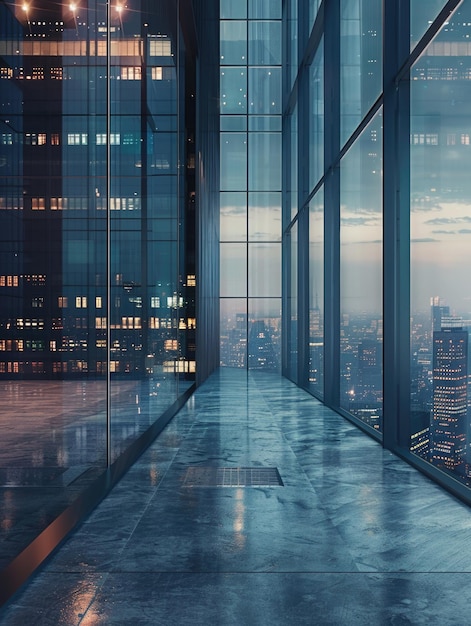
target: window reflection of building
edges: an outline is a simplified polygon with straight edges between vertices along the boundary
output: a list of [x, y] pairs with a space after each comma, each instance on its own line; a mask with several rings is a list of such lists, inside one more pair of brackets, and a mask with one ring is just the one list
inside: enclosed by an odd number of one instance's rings
[[[105, 4], [89, 7], [83, 4], [75, 8], [47, 3], [21, 6], [6, 2], [0, 46], [1, 67], [0, 72], [1, 91], [9, 107], [0, 123], [0, 158], [4, 160], [0, 182], [0, 210], [9, 235], [9, 250], [17, 249], [0, 285], [3, 303], [0, 336], [12, 346], [8, 359], [0, 363], [0, 372], [45, 377], [86, 372], [102, 376], [107, 358], [107, 332], [111, 327], [113, 371], [132, 374], [148, 373], [149, 353], [156, 364], [172, 358], [194, 364], [195, 325], [180, 321], [194, 317], [194, 281], [185, 282], [186, 274], [194, 276], [194, 266], [180, 267], [180, 280], [172, 269], [178, 240], [184, 242], [176, 226], [194, 199], [194, 172], [187, 180], [180, 206], [172, 201], [182, 183], [175, 162], [178, 131], [193, 136], [191, 114], [177, 119], [179, 110], [184, 111], [185, 90], [177, 97], [176, 78], [182, 68], [176, 66], [176, 37], [162, 34], [163, 27], [171, 25], [170, 11], [149, 14], [144, 34], [140, 16], [122, 13], [111, 25], [111, 67], [112, 127], [109, 137], [113, 165], [109, 208], [112, 213], [112, 272], [124, 276], [112, 286], [111, 319], [107, 321], [106, 232], [107, 225], [106, 166], [108, 137], [105, 124], [107, 31]], [[140, 254], [157, 247], [162, 248], [160, 269], [150, 271]], [[151, 186], [142, 184], [142, 167], [155, 168], [158, 173]], [[158, 316], [150, 314], [155, 297], [162, 301]], [[147, 106], [147, 125], [137, 121]], [[194, 144], [190, 141], [183, 143], [190, 156]], [[191, 239], [194, 228], [185, 228], [185, 236]], [[190, 100], [190, 80], [186, 97]]]

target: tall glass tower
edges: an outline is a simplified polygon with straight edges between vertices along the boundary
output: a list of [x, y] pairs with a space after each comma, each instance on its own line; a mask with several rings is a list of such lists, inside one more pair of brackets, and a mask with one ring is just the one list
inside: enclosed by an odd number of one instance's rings
[[467, 469], [467, 459], [466, 455], [468, 430], [467, 420], [468, 350], [468, 331], [459, 327], [449, 328], [443, 327], [433, 332], [433, 402], [430, 426], [430, 441], [429, 454], [430, 462], [439, 467], [459, 473], [463, 475]]

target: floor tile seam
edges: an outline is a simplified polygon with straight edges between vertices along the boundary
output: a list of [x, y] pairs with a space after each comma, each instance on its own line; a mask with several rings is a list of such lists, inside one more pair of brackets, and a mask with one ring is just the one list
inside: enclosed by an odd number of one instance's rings
[[211, 569], [197, 571], [181, 569], [170, 570], [166, 569], [130, 570], [113, 569], [109, 570], [97, 570], [85, 573], [81, 570], [61, 571], [45, 571], [40, 575], [43, 580], [52, 575], [71, 576], [82, 576], [92, 574], [101, 578], [97, 586], [97, 594], [111, 576], [170, 575], [206, 576], [211, 575], [280, 575], [292, 574], [299, 575], [329, 575], [333, 576], [340, 575], [371, 576], [397, 576], [418, 575], [422, 576], [465, 575], [471, 575], [471, 570], [412, 570], [404, 569], [384, 570], [386, 569], [365, 571], [350, 569], [335, 570], [329, 569], [316, 569], [302, 570], [298, 569], [242, 570], [233, 570]]
[[[129, 542], [133, 536], [138, 526], [147, 513], [152, 502], [158, 493], [167, 475], [174, 463], [176, 457], [179, 453], [181, 449], [181, 444], [175, 451], [168, 463], [167, 467], [154, 491], [153, 495], [148, 500], [140, 516], [136, 520], [129, 534], [117, 556], [118, 561], [124, 551], [127, 547]], [[182, 441], [189, 435], [195, 423], [193, 422], [183, 438]], [[139, 464], [139, 459], [138, 459], [132, 467], [137, 467]], [[153, 446], [151, 445], [149, 449]]]

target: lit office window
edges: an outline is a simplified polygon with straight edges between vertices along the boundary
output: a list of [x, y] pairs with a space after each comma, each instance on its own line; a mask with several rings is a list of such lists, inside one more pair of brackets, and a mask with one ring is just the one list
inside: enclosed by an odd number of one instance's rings
[[32, 79], [37, 80], [43, 80], [44, 78], [44, 67], [33, 67], [32, 72]]
[[141, 80], [141, 66], [125, 66], [120, 68], [120, 78], [123, 80]]
[[85, 133], [68, 133], [68, 145], [87, 145], [88, 141], [88, 135]]
[[149, 41], [149, 56], [156, 56], [167, 57], [171, 56], [171, 42], [169, 39], [159, 38], [151, 38]]
[[163, 68], [159, 66], [153, 66], [151, 69], [151, 76], [152, 80], [163, 80]]
[[45, 198], [40, 197], [40, 198], [34, 197], [36, 198], [31, 198], [31, 206], [32, 210], [37, 211], [44, 211], [45, 209]]

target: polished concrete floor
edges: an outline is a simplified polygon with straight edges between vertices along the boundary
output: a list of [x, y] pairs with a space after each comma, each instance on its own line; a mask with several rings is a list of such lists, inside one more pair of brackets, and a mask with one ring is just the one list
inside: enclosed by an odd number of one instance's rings
[[[106, 462], [107, 429], [106, 416], [106, 385], [104, 380], [41, 381], [0, 381], [0, 570], [4, 568], [80, 495], [104, 470]], [[158, 374], [143, 380], [113, 380], [111, 386], [111, 453], [113, 461], [169, 407], [192, 382], [178, 380], [178, 389], [175, 379]]]
[[[471, 624], [471, 510], [294, 385], [276, 376], [222, 369], [200, 388], [163, 433], [81, 527], [62, 546], [39, 573], [0, 612], [1, 625], [176, 625], [294, 625]], [[217, 486], [211, 469], [224, 467], [277, 468], [284, 485]], [[195, 468], [209, 468], [194, 484]]]

